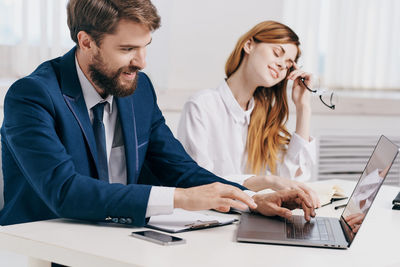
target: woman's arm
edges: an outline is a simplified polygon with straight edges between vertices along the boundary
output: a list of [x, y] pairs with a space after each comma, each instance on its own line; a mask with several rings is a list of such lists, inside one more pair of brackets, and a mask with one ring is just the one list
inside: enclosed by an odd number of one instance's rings
[[[293, 80], [292, 99], [296, 109], [296, 129], [288, 149], [287, 154], [282, 165], [285, 165], [286, 171], [285, 175], [289, 175], [290, 178], [301, 177], [303, 181], [309, 179], [311, 176], [311, 170], [312, 166], [315, 161], [315, 142], [310, 136], [311, 105], [310, 104], [310, 93], [301, 81], [303, 78], [305, 83], [309, 88], [313, 88], [313, 80], [315, 80], [312, 74], [300, 70], [296, 63], [294, 65], [295, 70], [288, 75], [288, 80]], [[297, 137], [304, 139], [299, 141]]]
[[177, 134], [177, 139], [181, 142], [185, 149], [188, 154], [196, 161], [198, 165], [212, 172], [214, 168], [214, 165], [209, 154], [208, 147], [209, 134], [207, 131], [207, 119], [205, 118], [200, 106], [194, 102], [188, 101], [184, 106], [178, 127]]
[[303, 78], [305, 83], [309, 88], [313, 88], [313, 79], [315, 79], [311, 73], [304, 72], [298, 68], [297, 64], [294, 64], [295, 70], [288, 75], [288, 79], [293, 81], [292, 96], [292, 100], [295, 105], [296, 109], [296, 133], [300, 136], [306, 141], [309, 142], [310, 137], [309, 133], [311, 114], [310, 93], [301, 81]]
[[305, 181], [310, 180], [313, 168], [316, 162], [316, 141], [310, 136], [310, 142], [306, 141], [296, 133], [293, 133], [292, 137], [283, 158], [282, 162], [279, 162], [277, 175], [300, 181]]

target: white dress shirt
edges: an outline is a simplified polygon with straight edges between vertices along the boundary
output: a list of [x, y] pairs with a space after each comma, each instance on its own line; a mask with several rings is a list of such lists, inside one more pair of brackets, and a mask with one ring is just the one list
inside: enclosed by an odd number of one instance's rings
[[[91, 122], [93, 121], [93, 113], [91, 108], [102, 102], [107, 102], [104, 108], [103, 122], [105, 127], [106, 145], [107, 154], [109, 179], [110, 183], [116, 183], [127, 184], [127, 175], [125, 151], [123, 142], [123, 138], [113, 138], [117, 136], [122, 136], [122, 130], [118, 118], [118, 110], [112, 95], [109, 95], [105, 100], [100, 96], [81, 70], [81, 69], [76, 58], [75, 60], [77, 73], [80, 83], [88, 112]], [[152, 186], [148, 202], [146, 213], [146, 217], [162, 214], [170, 214], [173, 210], [173, 203], [175, 188], [171, 187]], [[121, 140], [118, 142], [115, 140]]]
[[[248, 106], [248, 110], [243, 110], [234, 97], [226, 81], [224, 81], [217, 89], [207, 89], [199, 92], [193, 96], [185, 103], [179, 124], [177, 136], [186, 150], [199, 165], [216, 174], [230, 180], [241, 183], [247, 178], [255, 174], [246, 172], [247, 157], [246, 146], [247, 137], [251, 114], [254, 107], [254, 98], [251, 99]], [[295, 133], [294, 133], [288, 146], [283, 162], [277, 165], [278, 176], [285, 177], [302, 181], [308, 180], [311, 176], [312, 165], [315, 163], [316, 155], [316, 146], [314, 138], [310, 138], [310, 142], [306, 141]], [[303, 173], [299, 176], [295, 177], [296, 172], [300, 168]], [[270, 174], [269, 169], [266, 174]]]

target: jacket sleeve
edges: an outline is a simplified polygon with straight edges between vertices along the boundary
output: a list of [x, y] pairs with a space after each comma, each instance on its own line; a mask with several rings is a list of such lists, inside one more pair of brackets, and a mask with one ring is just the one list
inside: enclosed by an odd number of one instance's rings
[[[110, 184], [78, 173], [71, 158], [61, 140], [58, 125], [59, 115], [54, 100], [55, 96], [50, 94], [48, 89], [49, 85], [32, 78], [25, 78], [15, 83], [10, 89], [5, 99], [4, 110], [5, 114], [2, 131], [4, 142], [21, 174], [33, 190], [50, 210], [58, 217], [80, 219], [92, 221], [106, 221], [113, 219], [123, 218], [128, 219], [128, 223], [139, 226], [144, 225], [147, 203], [151, 186], [133, 184], [135, 185]], [[64, 104], [58, 100], [57, 105]]]

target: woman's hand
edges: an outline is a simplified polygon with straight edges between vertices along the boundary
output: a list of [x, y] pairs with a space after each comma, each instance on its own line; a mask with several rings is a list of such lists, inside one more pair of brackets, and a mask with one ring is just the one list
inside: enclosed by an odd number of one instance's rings
[[309, 131], [310, 125], [311, 112], [310, 97], [311, 92], [308, 90], [301, 80], [304, 77], [304, 82], [309, 88], [313, 88], [312, 82], [313, 78], [312, 74], [300, 70], [296, 63], [294, 63], [295, 70], [290, 73], [287, 78], [293, 81], [292, 99], [296, 107], [296, 133], [303, 138], [306, 142], [310, 141]]
[[249, 178], [244, 181], [243, 186], [253, 191], [257, 192], [267, 188], [276, 191], [291, 189], [297, 189], [301, 190], [305, 193], [311, 198], [314, 208], [320, 208], [320, 201], [316, 192], [303, 183], [286, 178], [281, 177], [273, 175], [268, 175], [266, 176], [253, 176]]
[[308, 87], [312, 89], [314, 85], [313, 82], [313, 75], [310, 73], [305, 72], [299, 69], [299, 68], [296, 63], [294, 63], [294, 67], [295, 69], [288, 75], [287, 79], [289, 80], [293, 80], [292, 99], [296, 107], [296, 110], [302, 109], [311, 107], [310, 106], [310, 93], [301, 80], [303, 77], [305, 83]]

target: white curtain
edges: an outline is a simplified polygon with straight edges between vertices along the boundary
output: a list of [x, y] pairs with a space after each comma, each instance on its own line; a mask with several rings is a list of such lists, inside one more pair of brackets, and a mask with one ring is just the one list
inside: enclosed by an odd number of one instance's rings
[[381, 90], [400, 90], [400, 78], [398, 74], [400, 67], [400, 1], [394, 0], [285, 0], [283, 22], [290, 26], [300, 36], [303, 54], [303, 68], [319, 74], [325, 86], [332, 89]]
[[69, 36], [69, 32], [66, 22], [66, 0], [0, 0], [0, 17], [2, 18], [0, 24], [0, 77], [15, 78], [21, 77], [26, 75], [33, 71], [40, 63], [48, 59], [56, 57], [62, 54], [74, 45]]

